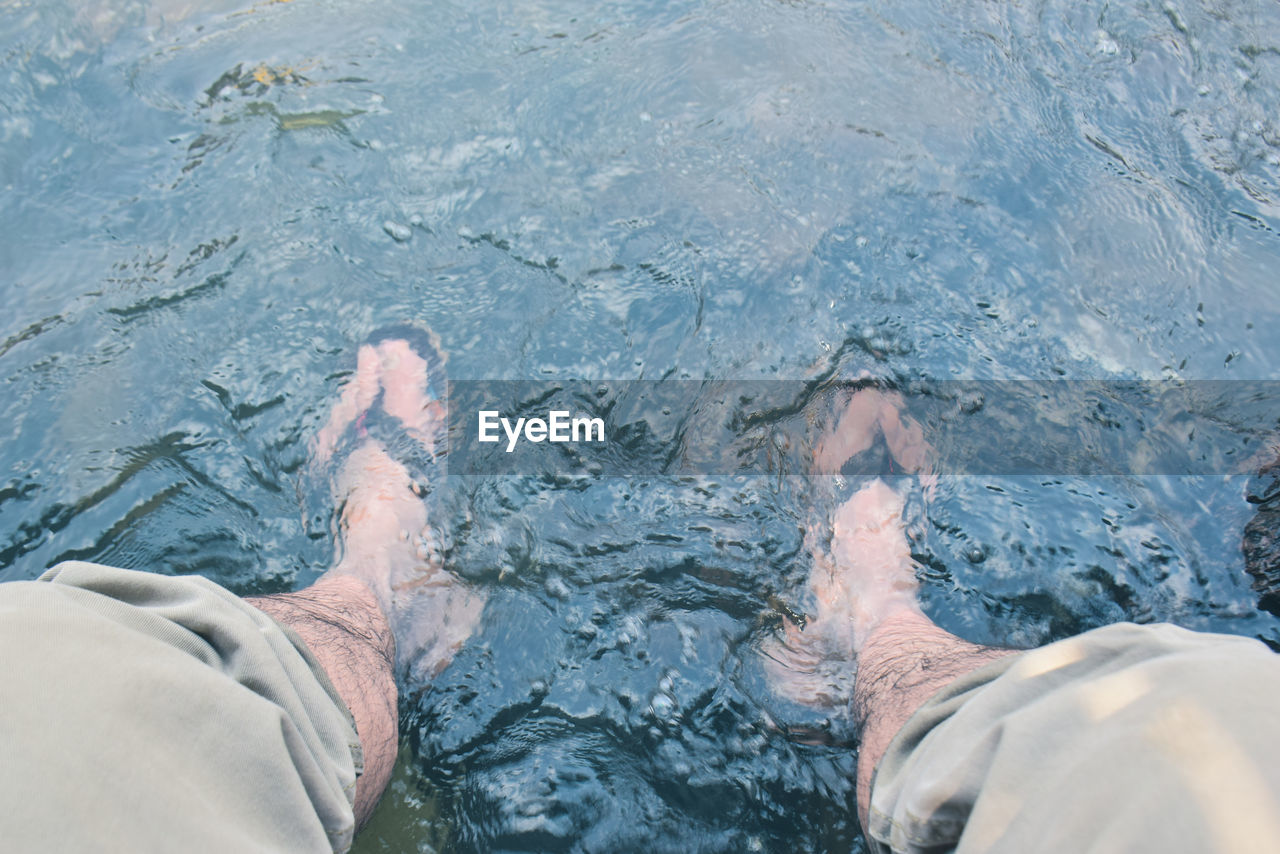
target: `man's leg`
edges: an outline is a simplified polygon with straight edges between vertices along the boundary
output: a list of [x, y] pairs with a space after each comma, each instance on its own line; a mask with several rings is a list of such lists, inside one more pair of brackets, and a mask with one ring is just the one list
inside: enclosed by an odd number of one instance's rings
[[293, 593], [251, 598], [247, 601], [279, 623], [295, 631], [319, 663], [353, 717], [364, 760], [363, 770], [357, 780], [354, 807], [356, 828], [362, 826], [371, 815], [389, 779], [394, 764], [398, 740], [397, 690], [393, 670], [395, 643], [386, 618], [367, 585], [351, 576], [325, 576], [309, 588]]
[[[805, 632], [789, 631], [791, 653], [771, 668], [778, 689], [800, 700], [815, 700], [808, 675], [794, 665], [833, 659], [857, 667], [849, 702], [863, 728], [857, 771], [857, 802], [862, 825], [873, 852], [1049, 852], [1108, 851], [1225, 852], [1280, 849], [1280, 745], [1272, 735], [1280, 726], [1280, 659], [1254, 639], [1187, 631], [1171, 625], [1111, 625], [1022, 653], [976, 646], [943, 631], [922, 614], [915, 599], [916, 584], [901, 525], [901, 501], [877, 480], [863, 487], [833, 515], [830, 550], [816, 549], [810, 583], [818, 611]], [[881, 429], [899, 464], [898, 449], [916, 447], [915, 433], [889, 435], [910, 420], [865, 416], [873, 401], [862, 400], [838, 429]], [[826, 444], [856, 449], [871, 445], [864, 435]]]
[[874, 773], [891, 742], [909, 719], [936, 693], [955, 680], [1015, 651], [971, 644], [943, 630], [922, 614], [904, 611], [882, 619], [859, 651], [859, 666], [855, 686], [854, 713], [862, 729], [857, 767], [857, 801], [860, 821], [864, 828], [868, 826], [869, 804]]
[[[852, 712], [861, 730], [857, 772], [858, 815], [865, 828], [873, 773], [893, 737], [924, 702], [955, 679], [1014, 651], [971, 644], [939, 628], [921, 611], [917, 599], [918, 584], [903, 523], [901, 497], [882, 481], [876, 478], [863, 486], [833, 513], [829, 548], [820, 547], [821, 536], [810, 537], [814, 563], [809, 583], [817, 610], [804, 630], [788, 629], [788, 650], [769, 668], [779, 691], [801, 702], [822, 704], [847, 698], [851, 692], [823, 692], [811, 677], [812, 669], [834, 659], [855, 672], [851, 694]], [[894, 460], [908, 473], [920, 474], [927, 488], [933, 484], [928, 472], [928, 449], [918, 424], [899, 415], [900, 398], [871, 389], [855, 393], [833, 428], [817, 443], [814, 466], [823, 473], [837, 472], [849, 458], [871, 447], [878, 433], [883, 434]]]
[[[404, 466], [392, 459], [378, 441], [365, 436], [348, 456], [333, 483], [333, 497], [342, 509], [333, 565], [314, 585], [294, 593], [252, 598], [248, 602], [298, 633], [324, 669], [354, 717], [364, 756], [364, 771], [358, 781], [355, 804], [357, 827], [367, 820], [389, 780], [398, 747], [396, 658], [416, 672], [432, 675], [444, 667], [477, 623], [484, 600], [467, 589], [441, 565], [421, 490]], [[360, 348], [356, 378], [343, 394], [312, 449], [318, 463], [326, 461], [336, 452], [340, 437], [380, 399], [385, 414], [433, 454], [446, 416], [440, 401], [427, 396], [427, 362], [403, 340], [395, 339]]]
[[331, 490], [341, 509], [333, 566], [314, 584], [299, 592], [243, 600], [200, 576], [174, 577], [76, 562], [61, 563], [35, 581], [0, 585], [0, 641], [6, 678], [0, 681], [0, 799], [9, 807], [0, 818], [0, 836], [12, 850], [77, 851], [111, 847], [119, 850], [217, 852], [343, 851], [371, 812], [390, 775], [397, 748], [397, 674], [432, 675], [443, 667], [475, 625], [484, 603], [441, 565], [420, 487], [367, 430], [368, 419], [413, 438], [430, 459], [444, 421], [443, 405], [428, 394], [427, 363], [405, 340], [394, 339], [360, 349], [358, 370], [312, 447], [315, 467], [337, 466]]

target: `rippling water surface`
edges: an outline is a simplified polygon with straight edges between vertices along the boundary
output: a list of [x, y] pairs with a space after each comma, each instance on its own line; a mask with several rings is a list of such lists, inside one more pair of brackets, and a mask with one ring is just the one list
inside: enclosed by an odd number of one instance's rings
[[[1280, 379], [1280, 9], [1270, 3], [575, 2], [386, 4], [351, 0], [88, 2], [0, 2], [0, 296], [0, 413], [0, 579], [28, 578], [66, 557], [211, 577], [241, 593], [285, 590], [313, 581], [330, 556], [328, 532], [303, 524], [297, 481], [307, 443], [353, 366], [355, 346], [376, 326], [415, 317], [442, 333], [454, 379], [803, 380], [798, 405], [863, 372], [900, 387], [951, 379]], [[405, 686], [403, 761], [360, 851], [860, 851], [851, 780], [856, 742], [846, 722], [785, 705], [768, 690], [757, 652], [789, 609], [803, 610], [804, 532], [825, 494], [793, 469], [681, 477], [643, 443], [621, 448], [648, 477], [459, 477], [440, 489], [453, 568], [489, 591], [481, 629], [436, 684]], [[1278, 618], [1260, 611], [1240, 554], [1245, 479], [1222, 476], [948, 476], [914, 529], [928, 608], [943, 625], [976, 641], [1034, 644], [1117, 619], [1164, 620], [1280, 641]], [[1234, 421], [1215, 410], [1193, 414], [1256, 454], [1276, 417]]]

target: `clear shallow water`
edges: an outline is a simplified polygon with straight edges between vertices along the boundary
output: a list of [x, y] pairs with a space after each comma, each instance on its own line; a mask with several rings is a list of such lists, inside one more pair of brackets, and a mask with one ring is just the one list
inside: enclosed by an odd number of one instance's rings
[[[866, 372], [903, 385], [947, 379], [1279, 379], [1280, 12], [1268, 4], [993, 4], [632, 3], [439, 4], [411, 12], [370, 2], [3, 3], [0, 7], [1, 410], [0, 579], [27, 578], [65, 557], [209, 576], [242, 593], [302, 586], [326, 565], [331, 542], [303, 524], [296, 484], [306, 445], [351, 367], [354, 348], [377, 325], [417, 317], [442, 333], [454, 379], [839, 380]], [[406, 686], [402, 775], [358, 850], [856, 850], [848, 727], [773, 699], [756, 653], [787, 607], [802, 608], [803, 531], [819, 491], [803, 477], [664, 477], [656, 463], [649, 478], [462, 478], [442, 491], [454, 568], [490, 590], [481, 630], [434, 686]], [[1280, 641], [1277, 618], [1257, 610], [1238, 546], [1249, 513], [1242, 476], [1089, 477], [948, 477], [917, 529], [927, 605], [941, 624], [974, 640], [1033, 644], [1116, 619], [1160, 619]], [[1275, 418], [1223, 425], [1254, 451]], [[781, 734], [788, 725], [816, 728], [833, 744], [810, 746]]]

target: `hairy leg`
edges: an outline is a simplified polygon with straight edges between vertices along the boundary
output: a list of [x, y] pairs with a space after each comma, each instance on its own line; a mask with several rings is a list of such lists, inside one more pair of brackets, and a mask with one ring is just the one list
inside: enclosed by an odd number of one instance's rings
[[852, 712], [861, 729], [857, 774], [857, 798], [860, 820], [865, 828], [873, 773], [894, 736], [921, 705], [954, 679], [1014, 651], [971, 644], [936, 626], [920, 609], [917, 598], [918, 585], [902, 521], [902, 499], [878, 478], [865, 486], [839, 508], [833, 521], [832, 558], [839, 582], [823, 585], [826, 596], [835, 598], [826, 605], [828, 612], [843, 611], [849, 621], [857, 668], [853, 689]]
[[406, 544], [399, 535], [403, 525], [419, 519], [425, 523], [425, 509], [408, 486], [408, 477], [375, 442], [368, 441], [349, 456], [335, 484], [335, 499], [344, 501], [334, 566], [312, 586], [293, 593], [247, 599], [250, 603], [298, 633], [323, 668], [354, 718], [364, 757], [364, 770], [357, 782], [355, 809], [357, 827], [363, 824], [372, 813], [390, 777], [398, 747], [397, 687], [395, 678], [396, 640], [390, 621], [392, 566], [405, 563]]
[[325, 576], [308, 588], [292, 593], [246, 599], [250, 604], [297, 632], [318, 660], [354, 718], [364, 757], [364, 770], [357, 782], [354, 808], [357, 828], [369, 818], [389, 779], [394, 764], [398, 741], [397, 689], [392, 669], [396, 646], [387, 621], [367, 585], [350, 576]]
[[[340, 507], [339, 530], [332, 566], [314, 585], [294, 593], [250, 599], [251, 604], [298, 632], [326, 672], [354, 717], [366, 764], [357, 784], [355, 811], [358, 826], [368, 820], [390, 777], [398, 748], [397, 672], [429, 678], [444, 667], [478, 622], [484, 601], [443, 567], [425, 502], [407, 470], [374, 438], [365, 438], [349, 455], [333, 480], [332, 495]], [[313, 463], [322, 464], [333, 455], [345, 431], [381, 397], [386, 414], [434, 454], [446, 413], [441, 402], [426, 395], [427, 364], [404, 340], [392, 340], [361, 348], [356, 376], [340, 397], [313, 446]]]
[[858, 651], [859, 663], [854, 691], [853, 712], [862, 729], [856, 775], [859, 821], [866, 827], [874, 771], [894, 737], [911, 716], [932, 696], [954, 680], [995, 660], [1018, 651], [975, 645], [946, 632], [919, 611], [902, 610], [881, 620]]
[[[917, 598], [918, 586], [903, 523], [901, 497], [880, 479], [868, 481], [832, 514], [830, 546], [823, 549], [821, 536], [810, 535], [814, 564], [808, 584], [817, 610], [803, 630], [789, 625], [782, 654], [773, 654], [767, 664], [776, 690], [800, 702], [821, 705], [845, 702], [862, 730], [856, 776], [859, 817], [865, 828], [873, 772], [896, 733], [923, 703], [952, 680], [1014, 651], [973, 645], [937, 627], [920, 609]], [[927, 492], [935, 483], [929, 469], [929, 448], [917, 423], [899, 414], [900, 397], [864, 389], [852, 398], [832, 432], [815, 449], [815, 467], [822, 473], [837, 472], [849, 456], [869, 448], [880, 430], [895, 460], [905, 471], [918, 473]]]

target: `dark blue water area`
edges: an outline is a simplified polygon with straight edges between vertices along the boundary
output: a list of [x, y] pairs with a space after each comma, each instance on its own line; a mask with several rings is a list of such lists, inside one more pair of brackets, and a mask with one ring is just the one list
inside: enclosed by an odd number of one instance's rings
[[[332, 556], [331, 518], [308, 519], [307, 445], [353, 369], [355, 348], [377, 327], [411, 318], [440, 332], [454, 380], [797, 381], [808, 389], [784, 418], [820, 424], [825, 391], [860, 376], [906, 390], [948, 380], [1280, 381], [1280, 10], [1268, 3], [856, 3], [766, 2], [384, 4], [355, 2], [11, 2], [0, 3], [0, 424], [0, 580], [24, 579], [67, 557], [211, 578], [239, 593], [291, 590], [315, 579]], [[553, 473], [449, 478], [431, 493], [451, 567], [489, 596], [479, 630], [435, 683], [403, 685], [403, 745], [394, 783], [357, 851], [862, 851], [853, 809], [857, 734], [844, 717], [788, 705], [769, 688], [759, 652], [787, 615], [805, 613], [806, 530], [858, 481], [808, 478], [796, 467], [680, 475], [651, 441], [619, 447], [643, 475], [589, 477]], [[1160, 621], [1280, 641], [1280, 619], [1263, 609], [1241, 553], [1250, 467], [1193, 474], [949, 474], [926, 505], [918, 486], [903, 481], [925, 608], [944, 627], [975, 641], [1029, 646], [1117, 620]], [[1238, 419], [1207, 403], [1186, 420], [1261, 465], [1280, 423], [1255, 405]], [[817, 436], [800, 431], [784, 458], [803, 460]], [[1110, 426], [1113, 441], [1142, 438], [1126, 421]]]

